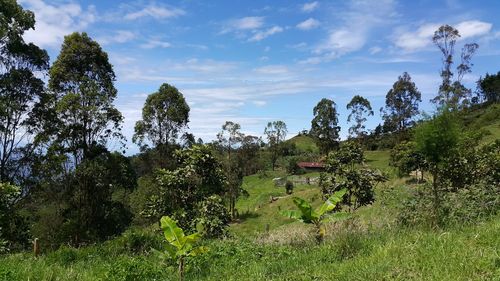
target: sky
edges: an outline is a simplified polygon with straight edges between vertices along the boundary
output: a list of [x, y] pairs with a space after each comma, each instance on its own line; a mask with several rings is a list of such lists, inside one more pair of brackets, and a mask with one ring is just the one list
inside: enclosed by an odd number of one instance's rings
[[138, 147], [131, 142], [135, 122], [141, 118], [141, 111], [147, 95], [156, 92], [163, 82], [178, 87], [191, 108], [188, 131], [206, 141], [214, 140], [225, 120], [240, 123], [243, 133], [261, 136], [268, 121], [281, 120], [287, 124], [289, 138], [310, 127], [314, 106], [323, 98], [330, 98], [336, 103], [343, 139], [347, 136], [348, 129], [346, 105], [354, 95], [362, 95], [370, 101], [376, 114], [367, 121], [367, 128], [372, 129], [381, 122], [379, 109], [384, 105], [385, 96], [400, 74], [407, 71], [422, 94], [421, 110], [430, 113], [435, 107], [428, 101], [436, 95], [440, 79], [441, 58], [438, 48], [432, 44], [432, 34], [442, 23], [456, 27], [462, 36], [457, 43], [457, 56], [464, 43], [479, 43], [479, 48], [473, 59], [473, 71], [463, 79], [466, 85], [475, 89], [475, 83], [482, 74], [500, 72], [500, 1], [419, 0], [413, 1], [394, 0], [358, 1], [241, 1], [227, 0], [201, 1], [187, 0], [176, 1], [18, 0], [21, 5], [35, 13], [36, 27], [25, 34], [26, 41], [35, 43], [48, 51], [52, 62], [57, 58], [64, 36], [76, 31], [88, 33], [108, 54], [117, 77], [115, 84], [119, 94], [114, 103], [124, 116], [123, 133], [128, 140], [128, 154], [137, 153]]

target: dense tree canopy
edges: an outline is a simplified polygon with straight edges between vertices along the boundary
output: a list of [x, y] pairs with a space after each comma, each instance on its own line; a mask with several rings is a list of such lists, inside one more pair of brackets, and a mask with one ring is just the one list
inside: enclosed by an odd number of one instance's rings
[[315, 139], [320, 149], [323, 153], [327, 153], [338, 146], [339, 134], [340, 130], [340, 126], [338, 126], [338, 115], [336, 109], [336, 105], [334, 101], [324, 98], [313, 108], [314, 119], [311, 122], [311, 128], [310, 132], [311, 136]]
[[385, 108], [381, 108], [381, 112], [383, 113], [384, 127], [389, 128], [393, 131], [400, 133], [404, 131], [414, 124], [414, 117], [419, 114], [418, 105], [421, 100], [421, 95], [408, 73], [404, 72], [393, 85], [393, 86], [386, 95]]
[[487, 73], [485, 77], [480, 79], [478, 82], [478, 93], [481, 99], [488, 103], [496, 103], [500, 102], [500, 72], [491, 75]]
[[22, 37], [24, 32], [34, 28], [35, 21], [33, 13], [25, 10], [13, 0], [1, 0], [0, 5], [0, 133], [0, 182], [17, 180], [20, 168], [20, 161], [29, 155], [34, 146], [26, 146], [22, 149], [23, 144], [32, 131], [35, 118], [32, 116], [32, 110], [44, 92], [44, 85], [42, 80], [35, 76], [35, 72], [45, 72], [48, 68], [49, 59], [46, 51], [31, 43], [27, 44]]
[[142, 120], [138, 121], [135, 126], [135, 134], [132, 140], [140, 145], [145, 145], [147, 139], [156, 147], [164, 145], [166, 146], [175, 140], [179, 131], [186, 127], [189, 120], [189, 113], [190, 109], [183, 96], [175, 87], [165, 83], [161, 85], [158, 91], [148, 96], [144, 105], [142, 112]]
[[53, 114], [50, 119], [46, 120], [45, 134], [49, 134], [53, 140], [55, 145], [59, 146], [63, 152], [71, 153], [74, 157], [74, 161], [77, 165], [85, 158], [94, 145], [106, 145], [111, 138], [123, 138], [120, 132], [123, 119], [122, 115], [113, 105], [117, 92], [114, 86], [115, 74], [109, 61], [107, 53], [102, 50], [98, 43], [94, 41], [85, 33], [74, 33], [65, 37], [60, 53], [50, 70], [49, 88], [53, 94], [52, 101], [47, 105], [52, 106]]

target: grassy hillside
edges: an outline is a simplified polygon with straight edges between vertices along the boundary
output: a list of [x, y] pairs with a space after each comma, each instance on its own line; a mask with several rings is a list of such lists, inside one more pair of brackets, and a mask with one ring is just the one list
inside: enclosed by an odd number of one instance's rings
[[316, 153], [320, 152], [316, 144], [312, 138], [308, 136], [303, 135], [299, 135], [287, 140], [287, 142], [294, 143], [298, 151], [302, 152], [300, 153], [304, 153], [311, 152]]
[[[374, 204], [360, 208], [354, 213], [352, 221], [328, 223], [325, 243], [319, 246], [315, 244], [311, 227], [285, 218], [279, 214], [280, 210], [293, 208], [292, 197], [299, 196], [312, 201], [316, 206], [322, 202], [318, 185], [296, 184], [293, 195], [286, 195], [284, 186], [276, 187], [273, 182], [273, 178], [285, 176], [283, 172], [269, 172], [245, 177], [243, 186], [249, 193], [249, 197], [243, 197], [236, 203], [241, 218], [230, 226], [231, 239], [204, 242], [210, 249], [209, 253], [192, 260], [188, 264], [187, 280], [500, 280], [500, 215], [475, 225], [464, 225], [437, 230], [415, 227], [404, 228], [396, 222], [401, 209], [401, 201], [406, 198], [415, 187], [403, 179], [396, 178], [393, 169], [388, 166], [390, 151], [366, 151], [367, 165], [387, 172], [392, 177], [389, 181], [378, 185], [375, 190], [376, 200]], [[177, 280], [174, 263], [162, 260], [150, 248], [160, 248], [163, 238], [154, 225], [151, 229], [129, 230], [122, 236], [107, 242], [78, 249], [64, 247], [57, 251], [35, 258], [30, 252], [0, 257], [0, 280]], [[489, 132], [483, 142], [488, 142], [500, 139], [500, 129], [499, 106], [467, 113], [463, 120], [468, 127]], [[290, 139], [302, 150], [317, 149], [310, 138], [302, 136]], [[317, 177], [317, 172], [300, 176]]]

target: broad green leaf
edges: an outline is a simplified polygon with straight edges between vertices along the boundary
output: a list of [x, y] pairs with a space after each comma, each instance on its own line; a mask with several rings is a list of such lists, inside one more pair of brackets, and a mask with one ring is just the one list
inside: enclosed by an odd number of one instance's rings
[[343, 197], [346, 193], [347, 192], [346, 188], [341, 190], [336, 192], [325, 202], [321, 205], [321, 207], [316, 210], [316, 211], [320, 217], [321, 216], [333, 210], [339, 202], [341, 202]]
[[165, 249], [173, 260], [174, 259], [177, 257], [176, 253], [176, 249], [173, 245], [169, 244], [165, 244]]
[[338, 203], [342, 201], [342, 199], [347, 192], [347, 189], [343, 188], [345, 189], [340, 190], [336, 192], [327, 200], [331, 202], [331, 203], [336, 205]]
[[161, 229], [163, 230], [166, 240], [171, 244], [180, 249], [183, 245], [184, 240], [183, 242], [185, 236], [182, 229], [177, 226], [174, 220], [167, 216], [163, 216], [161, 219]]
[[314, 219], [312, 215], [312, 208], [310, 204], [306, 201], [303, 199], [298, 197], [294, 197], [293, 200], [294, 204], [298, 207], [302, 214], [304, 222], [312, 221]]
[[201, 247], [194, 248], [189, 254], [189, 256], [194, 256], [205, 253], [209, 251], [209, 248], [204, 246], [199, 246]]
[[185, 243], [189, 244], [193, 244], [197, 242], [202, 236], [200, 233], [193, 233], [193, 234], [186, 236], [185, 237]]
[[303, 217], [301, 212], [296, 210], [283, 210], [285, 211], [281, 211], [280, 214], [288, 218], [299, 220], [303, 221]]

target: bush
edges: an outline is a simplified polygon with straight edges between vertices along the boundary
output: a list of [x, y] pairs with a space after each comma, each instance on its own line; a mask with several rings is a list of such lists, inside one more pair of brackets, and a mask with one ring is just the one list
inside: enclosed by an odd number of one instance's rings
[[161, 249], [163, 240], [155, 233], [150, 231], [144, 230], [135, 230], [128, 229], [122, 236], [118, 238], [120, 246], [126, 249], [130, 252], [136, 254], [143, 254], [148, 252], [152, 249]]
[[194, 230], [197, 224], [201, 224], [203, 227], [203, 236], [210, 238], [219, 238], [227, 236], [227, 228], [230, 221], [230, 216], [228, 211], [224, 205], [223, 201], [220, 197], [216, 195], [212, 195], [205, 200], [199, 203], [198, 205], [196, 218], [193, 221], [191, 226]]
[[288, 180], [287, 181], [285, 185], [286, 192], [287, 194], [291, 194], [293, 193], [293, 189], [294, 187], [293, 182], [292, 182]]
[[[497, 214], [500, 209], [500, 187], [497, 185], [489, 185], [481, 182], [477, 184], [469, 185], [455, 192], [446, 192], [441, 199], [441, 205], [438, 212], [442, 225], [468, 224], [472, 224], [486, 219]], [[428, 211], [433, 209], [433, 197], [430, 184], [426, 184], [417, 188], [412, 196], [403, 202], [398, 220], [402, 225], [409, 226], [419, 225], [428, 227], [433, 226], [436, 219], [435, 212]]]

